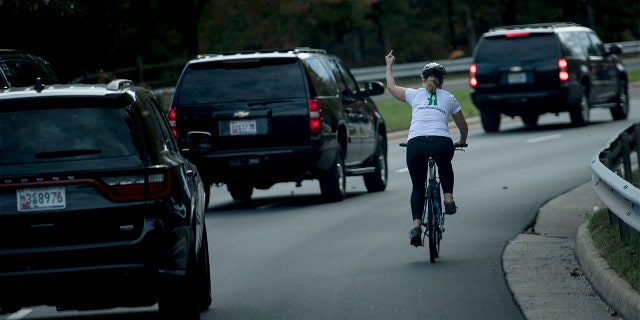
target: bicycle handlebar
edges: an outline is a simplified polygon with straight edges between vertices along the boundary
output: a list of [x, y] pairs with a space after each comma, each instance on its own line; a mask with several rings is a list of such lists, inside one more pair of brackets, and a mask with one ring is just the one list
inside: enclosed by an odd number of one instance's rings
[[[462, 148], [468, 147], [468, 144], [462, 144], [454, 147], [455, 151], [456, 150], [466, 151]], [[398, 144], [400, 145], [398, 146], [402, 147], [406, 147], [407, 145], [407, 143], [406, 142], [402, 142]]]

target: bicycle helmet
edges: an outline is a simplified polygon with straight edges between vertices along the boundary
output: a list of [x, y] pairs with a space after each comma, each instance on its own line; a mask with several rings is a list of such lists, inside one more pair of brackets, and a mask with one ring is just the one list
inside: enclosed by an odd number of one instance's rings
[[435, 63], [430, 63], [425, 65], [423, 68], [421, 75], [425, 80], [428, 76], [433, 75], [443, 81], [446, 77], [446, 69], [441, 64], [437, 63], [433, 62]]

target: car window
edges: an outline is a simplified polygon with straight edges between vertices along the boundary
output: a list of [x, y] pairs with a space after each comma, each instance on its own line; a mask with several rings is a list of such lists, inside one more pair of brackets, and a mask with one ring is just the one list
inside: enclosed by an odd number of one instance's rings
[[605, 53], [604, 45], [597, 35], [595, 33], [591, 32], [587, 32], [590, 41], [590, 45], [588, 47], [588, 54], [594, 56], [603, 56]]
[[114, 159], [120, 157], [140, 158], [142, 143], [138, 122], [132, 108], [125, 106], [120, 108], [96, 107], [94, 102], [87, 100], [75, 103], [67, 101], [54, 102], [43, 99], [26, 103], [4, 102], [3, 110], [0, 114], [0, 165], [21, 164], [77, 160]]
[[572, 31], [570, 32], [559, 32], [558, 36], [561, 40], [561, 42], [568, 53], [572, 56], [582, 58], [586, 58], [585, 44], [589, 43], [586, 33], [579, 31]]
[[220, 61], [208, 63], [195, 63], [188, 66], [185, 72], [179, 94], [179, 101], [181, 105], [239, 101], [300, 98], [306, 96], [305, 82], [300, 64], [297, 59], [248, 59], [240, 61]]
[[12, 60], [6, 60], [0, 61], [0, 67], [3, 71], [7, 79], [9, 86], [16, 87], [26, 86], [30, 86], [34, 85], [36, 77], [39, 73], [36, 65], [33, 61], [29, 60], [15, 59], [16, 60], [10, 59]]
[[309, 67], [309, 76], [318, 96], [335, 96], [339, 89], [334, 83], [333, 78], [320, 59], [309, 59], [305, 61]]
[[524, 37], [513, 37], [509, 38], [503, 37], [485, 37], [479, 44], [475, 56], [476, 63], [512, 61], [516, 59], [519, 61], [533, 61], [555, 59], [560, 56], [560, 47], [554, 35], [550, 33], [534, 34]]
[[177, 153], [179, 149], [178, 148], [174, 137], [172, 133], [169, 125], [168, 120], [164, 114], [161, 110], [161, 106], [159, 102], [154, 98], [150, 98], [146, 101], [149, 106], [149, 110], [156, 125], [157, 125], [158, 131], [162, 136], [163, 140], [163, 146], [172, 152]]
[[346, 70], [346, 68], [342, 67], [339, 62], [332, 59], [328, 59], [330, 60], [326, 60], [326, 64], [333, 74], [340, 88], [341, 93], [347, 96], [352, 96], [356, 93], [358, 89], [357, 84], [354, 79], [350, 77], [350, 74]]

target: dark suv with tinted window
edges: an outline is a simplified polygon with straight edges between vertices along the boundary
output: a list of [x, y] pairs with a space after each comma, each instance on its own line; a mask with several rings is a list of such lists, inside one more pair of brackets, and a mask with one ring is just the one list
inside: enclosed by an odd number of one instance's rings
[[5, 49], [0, 49], [0, 89], [12, 87], [31, 86], [35, 84], [37, 77], [44, 84], [48, 85], [58, 83], [58, 79], [56, 74], [50, 63], [41, 57], [21, 50]]
[[156, 98], [144, 88], [130, 86], [130, 81], [119, 80], [106, 85], [63, 85], [20, 87], [0, 90], [0, 272], [0, 313], [9, 313], [28, 306], [50, 305], [62, 310], [80, 310], [159, 305], [160, 312], [168, 319], [199, 319], [200, 310], [208, 308], [211, 302], [209, 255], [204, 215], [206, 204], [204, 187], [197, 168], [180, 154], [169, 124]]
[[299, 185], [303, 180], [319, 179], [322, 196], [330, 201], [341, 201], [346, 195], [346, 176], [363, 176], [367, 190], [372, 192], [385, 190], [387, 181], [387, 143], [385, 122], [370, 96], [384, 93], [384, 86], [379, 82], [369, 82], [361, 89], [352, 74], [340, 59], [321, 50], [306, 48], [234, 52], [200, 56], [186, 64], [177, 84], [169, 116], [182, 151], [200, 170], [207, 185], [225, 183], [234, 200], [250, 199], [254, 188], [267, 189], [279, 182], [295, 182]]
[[572, 124], [579, 126], [588, 124], [590, 108], [602, 107], [609, 108], [614, 120], [627, 119], [629, 105], [627, 73], [623, 64], [618, 56], [622, 51], [620, 45], [612, 45], [607, 49], [594, 30], [572, 23], [545, 23], [537, 24], [507, 26], [494, 28], [483, 34], [476, 47], [470, 69], [471, 98], [476, 107], [480, 110], [482, 124], [486, 132], [495, 132], [499, 130], [501, 115], [519, 116], [526, 126], [536, 126], [540, 114], [549, 113], [569, 112]]

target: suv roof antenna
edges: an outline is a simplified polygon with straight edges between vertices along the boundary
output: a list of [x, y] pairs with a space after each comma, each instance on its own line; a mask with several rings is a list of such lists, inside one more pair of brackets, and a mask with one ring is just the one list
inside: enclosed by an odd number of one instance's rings
[[39, 93], [44, 89], [44, 85], [41, 78], [39, 77], [37, 77], [35, 81], [34, 88], [34, 90], [38, 92]]
[[116, 91], [121, 89], [125, 87], [129, 87], [133, 86], [133, 81], [126, 79], [118, 79], [111, 81], [107, 86], [107, 90], [112, 90]]

